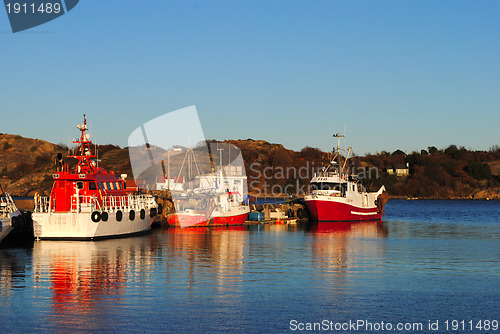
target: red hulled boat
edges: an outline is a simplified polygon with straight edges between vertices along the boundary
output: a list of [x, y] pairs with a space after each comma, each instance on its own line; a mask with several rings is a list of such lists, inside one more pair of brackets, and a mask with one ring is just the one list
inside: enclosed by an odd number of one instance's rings
[[345, 136], [338, 134], [334, 134], [334, 137], [338, 139], [338, 145], [334, 156], [329, 165], [317, 174], [315, 173], [310, 183], [311, 193], [303, 198], [304, 200], [311, 220], [319, 222], [326, 221], [354, 221], [377, 220], [382, 218], [384, 207], [387, 201], [388, 196], [383, 185], [377, 192], [367, 192], [355, 175], [349, 175], [346, 168], [346, 163], [353, 148], [349, 148], [346, 158], [342, 162], [342, 157], [340, 151], [340, 138]]

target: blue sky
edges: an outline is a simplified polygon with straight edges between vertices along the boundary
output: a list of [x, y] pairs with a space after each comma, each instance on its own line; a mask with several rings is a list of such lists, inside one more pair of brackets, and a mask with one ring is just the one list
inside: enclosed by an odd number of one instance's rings
[[237, 1], [83, 0], [69, 13], [51, 22], [24, 32], [11, 33], [6, 11], [0, 8], [0, 131], [63, 144], [78, 134], [75, 126], [86, 112], [98, 144], [111, 143], [126, 147], [128, 137], [135, 128], [165, 113], [196, 104], [206, 138], [218, 139], [264, 139], [297, 150], [309, 145], [329, 151], [333, 145], [332, 131], [347, 131], [347, 143], [358, 154], [400, 149], [409, 152], [433, 145], [441, 149], [451, 144], [485, 150], [500, 142], [500, 61], [500, 1]]

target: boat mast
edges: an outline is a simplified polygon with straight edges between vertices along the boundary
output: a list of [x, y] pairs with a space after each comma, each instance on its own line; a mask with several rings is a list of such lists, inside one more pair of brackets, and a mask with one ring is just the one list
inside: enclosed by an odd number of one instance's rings
[[84, 113], [84, 124], [78, 124], [77, 127], [81, 132], [81, 136], [79, 140], [73, 141], [73, 143], [78, 144], [73, 156], [68, 155], [68, 157], [77, 159], [78, 163], [76, 169], [77, 173], [91, 174], [96, 172], [96, 168], [94, 163], [92, 160], [93, 158], [97, 158], [97, 156], [92, 154], [91, 144], [92, 144], [86, 132], [88, 129], [86, 120], [86, 116]]
[[220, 175], [220, 179], [218, 181], [218, 185], [217, 185], [220, 189], [224, 189], [222, 188], [223, 176], [223, 171], [222, 164], [223, 162], [222, 157], [222, 153], [224, 149], [222, 148], [217, 147], [217, 149], [219, 152], [219, 157], [220, 163], [219, 167], [220, 169], [218, 174]]
[[[340, 138], [343, 137], [344, 137], [344, 135], [340, 133], [334, 133], [333, 136], [335, 138], [337, 138], [337, 140], [336, 157], [338, 161], [338, 172], [340, 176], [342, 172], [341, 167], [341, 155]], [[335, 156], [334, 159], [332, 160], [335, 160]]]

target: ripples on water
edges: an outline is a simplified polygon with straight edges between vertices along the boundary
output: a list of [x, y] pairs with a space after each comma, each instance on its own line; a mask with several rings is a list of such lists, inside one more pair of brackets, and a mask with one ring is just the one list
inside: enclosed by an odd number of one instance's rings
[[364, 319], [374, 322], [423, 322], [426, 326], [428, 320], [460, 320], [499, 319], [500, 275], [500, 202], [444, 201], [404, 201], [390, 200], [383, 222], [326, 224], [318, 226], [300, 225], [254, 225], [246, 227], [203, 229], [156, 229], [144, 236], [94, 242], [40, 241], [27, 248], [0, 248], [0, 333], [29, 332], [215, 332], [290, 332], [290, 319], [302, 322], [320, 322], [325, 319], [337, 322]]

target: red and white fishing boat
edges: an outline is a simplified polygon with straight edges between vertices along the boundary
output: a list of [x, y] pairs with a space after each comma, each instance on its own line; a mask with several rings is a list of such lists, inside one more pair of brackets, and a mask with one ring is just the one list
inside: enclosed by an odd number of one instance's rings
[[345, 136], [339, 134], [335, 134], [332, 136], [338, 139], [338, 145], [335, 154], [328, 167], [322, 169], [319, 173], [315, 173], [310, 182], [311, 192], [304, 199], [311, 220], [316, 222], [329, 221], [354, 221], [377, 220], [381, 219], [388, 196], [384, 186], [383, 186], [376, 192], [367, 192], [364, 188], [359, 180], [353, 175], [349, 175], [346, 168], [346, 163], [353, 148], [349, 148], [345, 159], [342, 161], [340, 142], [340, 138]]
[[36, 239], [83, 239], [106, 238], [138, 233], [149, 230], [158, 210], [157, 204], [153, 196], [145, 194], [134, 195], [126, 190], [125, 181], [126, 175], [119, 177], [112, 171], [108, 171], [98, 166], [97, 156], [92, 153], [90, 137], [86, 132], [88, 130], [84, 114], [84, 123], [77, 126], [81, 133], [80, 139], [72, 142], [78, 145], [73, 155], [67, 156], [79, 160], [73, 171], [63, 162], [62, 154], [58, 154], [57, 161], [57, 171], [52, 175], [54, 182], [50, 196], [45, 197], [35, 196], [35, 207], [32, 215], [34, 232]]
[[250, 211], [249, 205], [243, 203], [243, 199], [230, 193], [226, 193], [212, 198], [208, 203], [214, 203], [212, 204], [207, 204], [206, 209], [194, 209], [190, 208], [177, 211], [174, 213], [167, 216], [168, 226], [190, 227], [232, 225], [243, 225]]
[[[222, 167], [222, 156], [221, 154], [218, 174], [214, 173], [198, 176], [199, 184], [199, 188], [190, 191], [183, 196], [178, 197], [174, 202], [176, 208], [176, 212], [167, 216], [167, 221], [170, 226], [188, 227], [231, 225], [243, 225], [250, 211], [250, 206], [246, 203], [243, 195], [247, 179], [243, 172], [243, 166], [226, 166]], [[189, 149], [186, 154], [193, 154], [193, 150]], [[193, 156], [192, 161], [197, 161]]]

